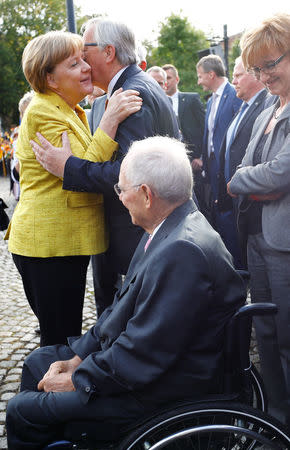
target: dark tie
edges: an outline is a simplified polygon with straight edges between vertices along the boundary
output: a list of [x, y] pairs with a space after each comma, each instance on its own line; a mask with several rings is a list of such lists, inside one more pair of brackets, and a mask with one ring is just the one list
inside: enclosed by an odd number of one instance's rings
[[241, 107], [236, 117], [234, 125], [228, 144], [226, 148], [225, 159], [225, 178], [227, 183], [230, 179], [230, 166], [229, 162], [230, 158], [230, 149], [236, 134], [236, 132], [242, 116], [246, 108], [249, 106], [248, 103], [244, 102]]

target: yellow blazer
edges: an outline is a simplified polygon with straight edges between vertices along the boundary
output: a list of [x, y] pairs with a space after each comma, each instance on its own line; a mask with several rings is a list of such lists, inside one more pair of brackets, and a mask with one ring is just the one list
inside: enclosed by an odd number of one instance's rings
[[9, 242], [9, 251], [16, 254], [33, 257], [46, 257], [80, 255], [90, 255], [103, 252], [107, 249], [108, 241], [105, 225], [103, 203], [103, 196], [99, 194], [67, 191], [62, 189], [62, 179], [54, 176], [47, 172], [36, 160], [29, 141], [36, 138], [36, 131], [40, 132], [45, 137], [56, 147], [62, 147], [61, 134], [67, 130], [73, 154], [78, 157], [95, 162], [103, 162], [109, 160], [119, 145], [99, 129], [92, 138], [89, 128], [86, 115], [82, 108], [78, 107], [73, 111], [63, 99], [53, 92], [45, 94], [36, 94], [27, 109], [23, 118], [17, 143], [17, 156], [20, 162], [20, 199], [17, 205], [5, 237]]

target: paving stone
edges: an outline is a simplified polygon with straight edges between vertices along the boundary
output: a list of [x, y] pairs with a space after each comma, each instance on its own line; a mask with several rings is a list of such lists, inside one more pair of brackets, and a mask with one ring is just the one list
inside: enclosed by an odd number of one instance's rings
[[13, 382], [2, 384], [2, 387], [1, 385], [0, 389], [1, 394], [3, 392], [16, 391], [18, 389], [19, 385], [19, 380], [16, 381], [18, 382], [11, 383]]
[[6, 392], [8, 393], [3, 393], [5, 394], [1, 395], [1, 400], [4, 401], [2, 400], [8, 401], [15, 396], [15, 392]]
[[[7, 445], [6, 438], [0, 438], [0, 448], [1, 450], [5, 450], [7, 449]], [[1, 434], [4, 433], [3, 430]]]

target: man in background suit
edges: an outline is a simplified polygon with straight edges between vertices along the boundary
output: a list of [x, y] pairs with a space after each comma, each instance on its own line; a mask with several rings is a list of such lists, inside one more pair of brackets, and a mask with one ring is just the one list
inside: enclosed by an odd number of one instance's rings
[[69, 153], [56, 151], [52, 148], [45, 150], [44, 159], [38, 159], [44, 163], [44, 167], [55, 175], [63, 177], [63, 188], [72, 191], [98, 192], [104, 194], [104, 204], [109, 236], [109, 248], [103, 256], [105, 260], [103, 266], [105, 273], [100, 274], [99, 280], [105, 277], [111, 278], [105, 298], [99, 298], [98, 315], [102, 312], [106, 306], [112, 303], [115, 292], [113, 278], [116, 282], [119, 274], [126, 274], [130, 261], [143, 232], [142, 228], [132, 225], [128, 212], [116, 197], [113, 187], [118, 180], [121, 162], [132, 142], [152, 135], [166, 135], [178, 138], [179, 134], [178, 125], [169, 100], [158, 84], [137, 65], [136, 47], [134, 34], [126, 25], [108, 20], [101, 20], [94, 18], [85, 25], [84, 38], [85, 58], [91, 67], [92, 82], [107, 92], [108, 98], [117, 88], [130, 89], [135, 89], [140, 92], [143, 103], [141, 110], [120, 124], [115, 139], [120, 145], [114, 157], [110, 162], [92, 164], [88, 161], [73, 157]]
[[221, 239], [198, 210], [192, 199], [192, 172], [184, 144], [166, 137], [157, 136], [134, 143], [122, 162], [119, 181], [115, 188], [120, 200], [129, 211], [133, 223], [142, 227], [146, 231], [133, 257], [125, 280], [112, 305], [106, 309], [94, 327], [82, 337], [69, 339], [69, 345], [45, 347], [32, 352], [24, 364], [20, 394], [10, 400], [7, 410], [7, 428], [8, 444], [10, 449], [41, 448], [46, 443], [61, 435], [65, 422], [77, 420], [93, 420], [98, 440], [112, 440], [118, 438], [122, 430], [143, 415], [168, 403], [205, 394], [220, 392], [224, 376], [223, 350], [225, 324], [245, 300], [245, 291], [242, 280], [232, 266], [230, 256]]
[[235, 88], [237, 97], [243, 100], [242, 106], [231, 122], [225, 135], [220, 150], [220, 168], [219, 179], [218, 206], [220, 213], [224, 215], [225, 219], [225, 226], [221, 234], [224, 241], [228, 249], [234, 258], [235, 267], [239, 269], [246, 269], [246, 240], [244, 236], [238, 238], [237, 223], [237, 202], [227, 194], [227, 184], [234, 174], [244, 155], [251, 136], [253, 125], [257, 117], [265, 107], [265, 103], [271, 96], [265, 88], [263, 83], [257, 79], [254, 75], [246, 71], [243, 65], [241, 57], [236, 59], [233, 74], [233, 84]]
[[242, 102], [236, 96], [236, 92], [225, 76], [225, 67], [221, 58], [216, 55], [209, 55], [200, 59], [196, 66], [198, 81], [198, 85], [202, 85], [204, 90], [213, 92], [212, 96], [208, 99], [205, 120], [205, 126], [203, 138], [202, 157], [196, 164], [203, 170], [207, 201], [206, 210], [202, 211], [210, 221], [213, 226], [220, 232], [223, 226], [223, 220], [217, 208], [219, 164], [219, 152], [222, 140], [229, 123], [239, 108]]
[[167, 64], [162, 67], [165, 71], [167, 75], [167, 85], [166, 92], [172, 101], [173, 108], [178, 120], [179, 125], [182, 136], [182, 140], [186, 145], [190, 153], [190, 159], [192, 160], [201, 156], [202, 141], [204, 126], [204, 117], [205, 115], [203, 106], [198, 93], [188, 92], [180, 92], [178, 89], [179, 80], [178, 72], [175, 66], [171, 64]]
[[155, 79], [162, 89], [166, 92], [167, 86], [167, 76], [166, 72], [160, 67], [158, 66], [152, 66], [147, 70], [147, 74], [151, 76], [151, 77]]
[[178, 85], [180, 80], [177, 69], [173, 64], [165, 64], [162, 68], [164, 69], [167, 75], [167, 87], [166, 92], [172, 102], [173, 108], [177, 117], [178, 122], [181, 134], [182, 141], [186, 143], [192, 165], [192, 169], [194, 173], [194, 191], [200, 208], [204, 203], [201, 171], [195, 162], [201, 157], [202, 145], [202, 141], [204, 129], [204, 119], [205, 115], [204, 108], [198, 93], [190, 92], [180, 92], [178, 89]]

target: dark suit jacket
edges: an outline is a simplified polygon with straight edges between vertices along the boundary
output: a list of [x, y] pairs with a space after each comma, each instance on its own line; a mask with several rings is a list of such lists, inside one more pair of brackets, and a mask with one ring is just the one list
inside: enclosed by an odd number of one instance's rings
[[89, 124], [92, 134], [95, 132], [98, 127], [103, 115], [105, 110], [105, 106], [107, 98], [106, 94], [96, 98], [94, 101], [91, 109], [87, 115], [88, 120]]
[[124, 90], [135, 89], [139, 91], [143, 101], [142, 109], [129, 117], [120, 124], [115, 139], [119, 143], [119, 148], [112, 160], [104, 163], [94, 163], [74, 157], [70, 157], [66, 164], [63, 185], [64, 189], [75, 191], [99, 192], [104, 194], [105, 211], [110, 235], [110, 245], [109, 250], [114, 271], [121, 273], [126, 273], [131, 258], [144, 230], [133, 225], [129, 213], [119, 200], [114, 191], [113, 187], [118, 181], [120, 165], [130, 145], [133, 141], [156, 135], [166, 135], [179, 138], [178, 124], [169, 100], [156, 81], [145, 73], [137, 65], [130, 65], [121, 75], [114, 87], [113, 92], [122, 86]]
[[136, 396], [142, 403], [147, 401], [153, 405], [199, 394], [219, 391], [223, 366], [222, 361], [222, 352], [224, 337], [224, 326], [235, 311], [244, 302], [245, 296], [243, 282], [232, 267], [231, 258], [218, 234], [213, 230], [204, 217], [197, 209], [193, 201], [189, 200], [173, 211], [157, 232], [145, 254], [144, 246], [148, 236], [147, 232], [142, 238], [131, 262], [123, 287], [116, 295], [113, 305], [106, 309], [93, 328], [80, 338], [70, 343], [71, 348], [83, 361], [73, 376], [73, 381], [84, 402], [88, 401], [91, 395], [109, 396], [127, 393]]
[[[225, 87], [221, 98], [219, 104], [217, 112], [215, 117], [213, 138], [214, 150], [217, 163], [217, 168], [219, 163], [219, 152], [222, 140], [229, 124], [236, 113], [239, 109], [242, 102], [239, 98], [236, 97], [236, 92], [233, 86], [228, 82]], [[208, 175], [208, 120], [210, 112], [212, 100], [211, 96], [207, 103], [207, 106], [205, 120], [205, 129], [203, 139], [203, 147], [202, 156], [204, 168], [206, 175]]]
[[178, 114], [179, 124], [183, 139], [187, 146], [187, 148], [190, 152], [190, 159], [199, 158], [201, 157], [202, 145], [202, 141], [204, 130], [205, 111], [199, 95], [200, 94], [188, 92], [178, 92]]
[[[247, 109], [241, 121], [238, 126], [234, 139], [229, 150], [229, 158], [230, 178], [233, 176], [238, 166], [241, 162], [245, 154], [246, 149], [250, 139], [254, 122], [265, 106], [265, 102], [269, 97], [266, 89], [264, 89], [257, 97], [253, 104]], [[227, 193], [227, 188], [224, 174], [225, 166], [226, 138], [226, 132], [220, 149], [220, 161], [219, 184], [218, 205], [220, 210], [223, 211], [233, 209], [233, 200]]]

